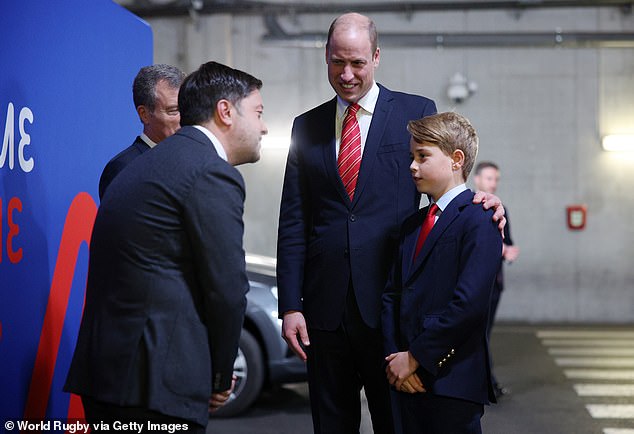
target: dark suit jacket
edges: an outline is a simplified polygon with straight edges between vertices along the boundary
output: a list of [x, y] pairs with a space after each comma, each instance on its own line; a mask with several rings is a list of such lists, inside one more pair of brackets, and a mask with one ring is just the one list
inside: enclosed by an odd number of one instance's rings
[[108, 162], [105, 167], [100, 178], [99, 185], [99, 198], [102, 199], [106, 189], [112, 181], [130, 162], [143, 153], [150, 149], [150, 148], [138, 135], [133, 144], [119, 153]]
[[415, 262], [411, 263], [416, 242], [427, 208], [415, 213], [403, 223], [399, 252], [383, 297], [382, 327], [385, 338], [386, 354], [409, 350], [420, 364], [419, 374], [428, 391], [437, 395], [458, 398], [484, 404], [495, 401], [491, 383], [489, 351], [486, 331], [492, 286], [501, 259], [502, 239], [492, 218], [493, 210], [484, 211], [481, 205], [472, 203], [473, 193], [469, 189], [453, 199], [442, 213], [429, 234]]
[[290, 310], [303, 311], [309, 326], [317, 329], [332, 330], [339, 326], [343, 314], [348, 286], [352, 283], [363, 320], [371, 327], [379, 327], [381, 296], [394, 255], [400, 223], [417, 208], [420, 196], [413, 185], [409, 169], [411, 163], [409, 145], [410, 136], [406, 129], [407, 122], [437, 112], [434, 102], [426, 98], [392, 91], [380, 86], [380, 92], [366, 142], [354, 198], [351, 203], [337, 172], [335, 140], [336, 97], [295, 119], [292, 132], [292, 141], [287, 163], [281, 205], [278, 240], [278, 287], [280, 316]]
[[117, 405], [139, 406], [206, 425], [208, 417], [208, 400], [213, 392], [229, 389], [245, 309], [248, 286], [242, 245], [244, 188], [243, 179], [237, 170], [218, 156], [212, 144], [203, 133], [192, 127], [185, 127], [152, 150], [138, 157], [114, 179], [105, 194], [97, 215], [91, 240], [88, 278], [84, 313], [77, 344], [64, 390]]

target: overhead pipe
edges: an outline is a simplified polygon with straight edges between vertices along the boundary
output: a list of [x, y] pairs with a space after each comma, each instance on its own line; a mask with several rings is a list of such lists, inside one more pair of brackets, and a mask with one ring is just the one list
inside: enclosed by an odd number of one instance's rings
[[[392, 2], [369, 2], [353, 4], [345, 3], [329, 3], [319, 2], [314, 4], [291, 2], [280, 2], [220, 0], [212, 1], [195, 0], [197, 13], [202, 14], [258, 15], [313, 14], [339, 14], [353, 10], [362, 13], [408, 13], [430, 11], [450, 11], [508, 9], [520, 11], [529, 9], [550, 8], [611, 7], [618, 7], [625, 13], [631, 13], [634, 4], [633, 0], [603, 0], [599, 1], [579, 0], [508, 0], [488, 1], [484, 0], [448, 1], [439, 0], [427, 1]], [[152, 5], [152, 0], [145, 0], [126, 5], [127, 9], [142, 17], [159, 17], [188, 15], [192, 8], [193, 0], [176, 0], [170, 3], [160, 2]]]
[[[554, 31], [552, 32], [508, 32], [492, 33], [488, 32], [432, 33], [394, 33], [380, 32], [379, 37], [379, 44], [383, 47], [433, 47], [437, 48], [470, 47], [550, 47], [583, 48], [598, 47], [634, 48], [634, 32], [570, 32]], [[275, 16], [267, 14], [264, 18], [267, 33], [260, 39], [265, 43], [287, 47], [310, 48], [323, 48], [326, 42], [327, 34], [313, 32], [287, 33], [282, 27]]]

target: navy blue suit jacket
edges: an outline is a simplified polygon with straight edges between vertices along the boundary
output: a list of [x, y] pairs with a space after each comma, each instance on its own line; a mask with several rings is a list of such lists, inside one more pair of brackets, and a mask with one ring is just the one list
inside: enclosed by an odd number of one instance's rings
[[108, 162], [105, 167], [100, 178], [99, 185], [99, 198], [102, 199], [106, 189], [112, 181], [130, 162], [143, 153], [150, 149], [150, 148], [138, 135], [133, 144], [119, 153]]
[[75, 351], [64, 390], [116, 405], [141, 407], [184, 419], [206, 426], [208, 418], [208, 401], [212, 393], [229, 389], [246, 305], [247, 280], [244, 253], [242, 249], [244, 186], [241, 174], [220, 157], [204, 133], [192, 127], [184, 127], [154, 148], [135, 159], [113, 181], [106, 191], [97, 214], [91, 239], [85, 307]]
[[413, 184], [409, 168], [411, 162], [409, 144], [410, 136], [406, 128], [408, 121], [436, 113], [435, 103], [427, 98], [391, 91], [379, 85], [380, 91], [366, 141], [353, 202], [349, 199], [337, 171], [335, 141], [336, 97], [329, 101], [297, 117], [293, 125], [291, 146], [287, 162], [281, 205], [278, 240], [278, 287], [280, 316], [291, 310], [303, 311], [309, 327], [332, 331], [339, 326], [343, 315], [348, 287], [351, 281], [362, 318], [371, 328], [380, 326], [381, 296], [396, 248], [401, 221], [417, 209], [420, 197]]
[[491, 381], [489, 350], [486, 331], [492, 286], [501, 260], [502, 238], [492, 217], [493, 210], [485, 211], [481, 205], [472, 203], [473, 192], [466, 190], [453, 199], [438, 218], [415, 261], [412, 260], [416, 242], [427, 208], [420, 210], [405, 221], [402, 230], [400, 248], [383, 297], [382, 327], [385, 340], [386, 354], [409, 350], [420, 365], [419, 374], [428, 392], [444, 396], [458, 398], [484, 404], [495, 401]]

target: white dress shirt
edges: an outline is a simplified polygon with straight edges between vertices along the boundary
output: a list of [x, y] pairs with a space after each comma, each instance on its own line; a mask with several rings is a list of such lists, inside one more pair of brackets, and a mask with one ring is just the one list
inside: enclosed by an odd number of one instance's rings
[[[357, 113], [357, 119], [359, 124], [361, 136], [361, 154], [363, 155], [366, 141], [372, 118], [379, 95], [379, 88], [375, 81], [368, 93], [357, 102], [360, 107]], [[336, 141], [335, 156], [338, 156], [340, 146], [343, 123], [349, 103], [337, 96], [337, 105], [335, 131], [336, 135]]]

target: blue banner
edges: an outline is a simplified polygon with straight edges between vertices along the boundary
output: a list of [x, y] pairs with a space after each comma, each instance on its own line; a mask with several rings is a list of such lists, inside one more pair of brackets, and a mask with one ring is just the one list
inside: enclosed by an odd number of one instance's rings
[[0, 405], [2, 421], [28, 419], [60, 419], [79, 415], [78, 399], [62, 391], [76, 340], [83, 304], [87, 271], [88, 243], [97, 206], [97, 190], [100, 173], [108, 160], [131, 143], [142, 129], [132, 101], [132, 82], [141, 66], [152, 64], [152, 32], [147, 24], [110, 0], [75, 0], [55, 1], [21, 0], [4, 2], [0, 12], [0, 206]]

